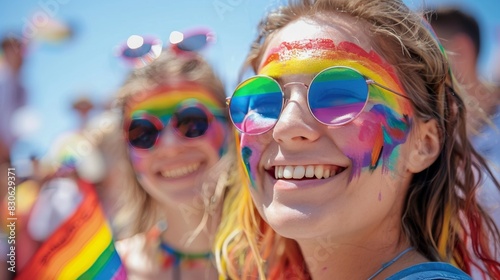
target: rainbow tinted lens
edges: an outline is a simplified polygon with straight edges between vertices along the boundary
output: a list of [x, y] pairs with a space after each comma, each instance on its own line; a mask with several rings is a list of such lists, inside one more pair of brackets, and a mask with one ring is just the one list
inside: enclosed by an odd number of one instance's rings
[[265, 76], [255, 76], [245, 81], [238, 86], [232, 96], [229, 106], [230, 116], [234, 124], [241, 132], [253, 134], [260, 134], [266, 132], [274, 126], [278, 119], [282, 109], [283, 103], [283, 98], [281, 89], [278, 83], [272, 78]]
[[[347, 67], [331, 67], [322, 71], [315, 76], [308, 88], [308, 103], [311, 114], [320, 122], [327, 125], [340, 125], [348, 123], [357, 117], [362, 111], [368, 99], [368, 85], [365, 77], [355, 70]], [[232, 121], [239, 131], [250, 134], [259, 134], [264, 133], [272, 129], [278, 120], [283, 106], [283, 95], [280, 85], [273, 78], [266, 76], [255, 76], [241, 83], [234, 92], [229, 104], [229, 110]]]
[[326, 69], [317, 75], [310, 84], [308, 92], [308, 101], [310, 110], [312, 114], [319, 122], [329, 125], [340, 125], [348, 123], [357, 117], [362, 111], [366, 103], [368, 96], [368, 85], [365, 78], [358, 72], [352, 69], [343, 67], [336, 67]]
[[[170, 122], [175, 131], [181, 136], [190, 139], [199, 137], [205, 134], [209, 127], [212, 118], [206, 111], [199, 107], [195, 106], [191, 106], [182, 108], [173, 115]], [[133, 119], [130, 123], [127, 134], [128, 141], [132, 147], [139, 149], [148, 149], [153, 148], [157, 141], [163, 128], [164, 128], [160, 121], [156, 118], [152, 117], [148, 118], [144, 117], [144, 118]]]

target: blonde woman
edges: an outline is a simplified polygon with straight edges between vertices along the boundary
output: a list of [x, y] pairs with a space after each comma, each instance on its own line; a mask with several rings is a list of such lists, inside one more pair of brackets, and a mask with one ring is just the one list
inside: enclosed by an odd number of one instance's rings
[[217, 275], [211, 252], [214, 233], [219, 221], [220, 205], [226, 189], [234, 183], [232, 168], [234, 150], [232, 126], [226, 117], [224, 89], [221, 82], [207, 62], [200, 56], [194, 53], [184, 54], [167, 49], [150, 64], [133, 72], [119, 91], [118, 99], [122, 109], [123, 131], [127, 142], [130, 161], [135, 173], [136, 183], [122, 190], [125, 194], [117, 222], [121, 227], [121, 236], [130, 236], [120, 242], [117, 247], [126, 266], [129, 279], [216, 279]]

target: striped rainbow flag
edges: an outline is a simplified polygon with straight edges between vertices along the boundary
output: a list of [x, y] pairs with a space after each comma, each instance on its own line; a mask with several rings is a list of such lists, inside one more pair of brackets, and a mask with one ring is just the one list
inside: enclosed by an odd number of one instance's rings
[[79, 187], [83, 194], [84, 198], [75, 213], [58, 228], [41, 246], [15, 280], [50, 279], [110, 279], [117, 280], [126, 279], [126, 273], [119, 256], [116, 251], [112, 237], [112, 232], [106, 220], [93, 186], [86, 182], [80, 181]]

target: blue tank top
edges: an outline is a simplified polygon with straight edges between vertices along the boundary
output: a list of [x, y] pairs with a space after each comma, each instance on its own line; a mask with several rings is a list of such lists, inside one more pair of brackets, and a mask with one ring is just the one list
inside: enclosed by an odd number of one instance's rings
[[448, 263], [440, 262], [428, 262], [415, 265], [400, 271], [386, 279], [389, 280], [434, 280], [441, 279], [452, 280], [471, 280], [472, 278], [464, 272]]

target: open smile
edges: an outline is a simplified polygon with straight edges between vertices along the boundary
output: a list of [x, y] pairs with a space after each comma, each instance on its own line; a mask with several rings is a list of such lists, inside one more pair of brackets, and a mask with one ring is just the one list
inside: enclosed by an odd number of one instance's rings
[[201, 164], [201, 162], [197, 162], [199, 163], [194, 163], [187, 165], [171, 169], [167, 169], [160, 172], [163, 177], [171, 179], [183, 177], [191, 174], [195, 172], [200, 168]]
[[344, 171], [347, 168], [343, 167], [334, 165], [326, 165], [321, 164], [317, 165], [296, 165], [274, 166], [267, 171], [276, 179], [291, 179], [295, 180], [314, 179], [326, 179], [334, 176]]

